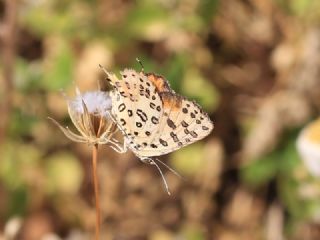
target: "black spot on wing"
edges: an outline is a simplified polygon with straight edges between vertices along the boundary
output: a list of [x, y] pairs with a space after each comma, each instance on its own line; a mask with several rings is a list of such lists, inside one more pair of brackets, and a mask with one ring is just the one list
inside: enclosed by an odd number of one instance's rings
[[190, 125], [183, 120], [182, 122], [181, 120], [181, 125], [186, 128], [187, 127]]
[[179, 142], [179, 140], [177, 136], [174, 132], [170, 132], [170, 135], [174, 141], [175, 142]]
[[141, 121], [145, 122], [149, 119], [148, 118], [145, 112], [144, 113], [141, 109], [137, 109], [136, 114], [140, 117]]
[[122, 118], [120, 120], [122, 126], [126, 125], [126, 121]]
[[126, 81], [125, 80], [125, 84], [128, 89], [130, 89], [130, 84]]
[[150, 98], [150, 91], [147, 87], [145, 90], [145, 96], [146, 98]]
[[176, 129], [176, 125], [174, 123], [169, 117], [167, 120], [167, 122], [168, 126], [173, 129]]
[[164, 140], [160, 138], [159, 139], [160, 144], [164, 146], [168, 146], [168, 145], [167, 141]]
[[206, 131], [210, 129], [209, 128], [205, 126], [202, 126], [202, 129]]
[[159, 124], [159, 119], [154, 116], [152, 116], [151, 121], [153, 124]]
[[151, 101], [149, 105], [151, 109], [155, 109], [156, 105], [152, 102]]
[[123, 103], [121, 103], [118, 107], [119, 112], [123, 112], [126, 108], [125, 104]]
[[191, 131], [190, 134], [193, 138], [197, 138], [198, 136], [198, 135], [195, 131]]
[[141, 149], [141, 145], [137, 144], [139, 145], [135, 145], [134, 147], [136, 150], [140, 150]]

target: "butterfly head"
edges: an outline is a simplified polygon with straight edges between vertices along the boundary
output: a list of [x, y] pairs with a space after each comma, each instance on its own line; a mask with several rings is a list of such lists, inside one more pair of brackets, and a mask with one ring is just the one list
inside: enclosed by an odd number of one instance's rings
[[119, 80], [116, 75], [108, 71], [101, 65], [98, 66], [105, 72], [107, 76], [106, 80], [114, 87], [118, 84], [116, 83], [120, 81]]

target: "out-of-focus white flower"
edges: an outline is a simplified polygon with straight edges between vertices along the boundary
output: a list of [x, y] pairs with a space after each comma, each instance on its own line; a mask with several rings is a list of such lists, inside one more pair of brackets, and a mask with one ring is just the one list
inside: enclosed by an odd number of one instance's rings
[[99, 91], [94, 91], [82, 93], [77, 89], [77, 94], [75, 98], [71, 99], [66, 96], [68, 107], [68, 112], [73, 123], [76, 128], [80, 134], [77, 134], [71, 131], [68, 127], [64, 127], [59, 124], [55, 119], [50, 118], [62, 131], [69, 139], [76, 142], [87, 143], [91, 145], [102, 144], [106, 144], [110, 143], [113, 148], [119, 148], [119, 143], [113, 136], [117, 130], [117, 126], [113, 121], [111, 117], [110, 112], [112, 104], [111, 98], [107, 92]]
[[21, 229], [22, 225], [22, 219], [19, 217], [13, 217], [7, 222], [4, 228], [4, 231], [5, 239], [14, 239], [18, 234]]
[[305, 165], [309, 171], [313, 176], [320, 177], [320, 119], [317, 119], [306, 126], [301, 132], [297, 140], [297, 148], [300, 155]]

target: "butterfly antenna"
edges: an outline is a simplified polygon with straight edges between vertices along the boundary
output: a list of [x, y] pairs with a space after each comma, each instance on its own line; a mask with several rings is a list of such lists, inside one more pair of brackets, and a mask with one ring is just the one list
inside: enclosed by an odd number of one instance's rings
[[150, 163], [151, 165], [155, 165], [159, 172], [161, 176], [165, 187], [168, 194], [169, 195], [171, 195], [171, 193], [170, 193], [168, 185], [166, 180], [160, 168], [156, 162], [152, 159], [149, 160], [151, 160]]
[[143, 73], [144, 71], [144, 67], [142, 63], [139, 58], [136, 58], [136, 60], [140, 65], [142, 69], [141, 70]]
[[70, 101], [70, 99], [67, 95], [64, 89], [60, 89], [59, 91], [60, 93], [66, 101]]
[[155, 160], [164, 166], [170, 171], [178, 177], [182, 179], [184, 179], [179, 173], [169, 166], [163, 162], [159, 159], [155, 158], [154, 160]]

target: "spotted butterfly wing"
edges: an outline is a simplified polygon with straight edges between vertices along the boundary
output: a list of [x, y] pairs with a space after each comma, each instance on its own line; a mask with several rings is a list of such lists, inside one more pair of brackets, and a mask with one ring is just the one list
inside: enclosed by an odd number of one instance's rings
[[117, 124], [124, 134], [127, 145], [136, 155], [142, 159], [165, 154], [173, 151], [203, 138], [209, 134], [213, 128], [213, 125], [209, 118], [196, 103], [176, 94], [170, 87], [167, 81], [162, 77], [152, 73], [146, 74], [132, 70], [125, 69], [121, 74], [123, 78], [120, 80], [114, 75], [107, 72], [109, 82], [114, 86], [114, 90], [111, 94], [113, 103], [112, 112]]
[[163, 109], [161, 119], [157, 133], [150, 141], [149, 145], [142, 149], [136, 154], [142, 157], [149, 157], [162, 155], [173, 151], [190, 144], [203, 138], [211, 132], [213, 128], [213, 124], [207, 114], [202, 110], [200, 106], [193, 101], [190, 101], [174, 92], [170, 87], [168, 83], [164, 78], [153, 73], [148, 73], [146, 75], [156, 88], [157, 93], [158, 92], [162, 102]]
[[126, 143], [130, 149], [134, 151], [143, 148], [149, 143], [149, 139], [154, 137], [154, 136], [157, 131], [160, 118], [162, 114], [162, 103], [159, 95], [156, 90], [155, 86], [151, 83], [143, 73], [137, 73], [136, 71], [129, 69], [125, 69], [121, 74], [122, 78], [120, 80], [113, 74], [107, 72], [107, 79], [114, 88], [110, 95], [112, 99], [112, 114], [115, 119], [118, 126], [125, 136]]

